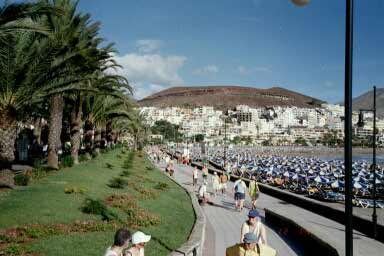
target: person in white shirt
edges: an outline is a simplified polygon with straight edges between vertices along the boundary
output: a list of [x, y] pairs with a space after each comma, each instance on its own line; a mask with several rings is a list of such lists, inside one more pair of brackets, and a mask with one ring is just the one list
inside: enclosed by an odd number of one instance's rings
[[114, 242], [113, 245], [108, 248], [107, 249], [104, 255], [105, 256], [124, 256], [124, 250], [128, 247], [129, 243], [131, 240], [131, 233], [128, 229], [124, 228], [122, 228], [116, 231], [114, 238]]
[[150, 235], [147, 235], [140, 231], [136, 231], [132, 236], [132, 241], [133, 247], [132, 247], [128, 250], [125, 252], [125, 256], [144, 256], [144, 248], [147, 242], [148, 243], [150, 241], [151, 237]]
[[253, 209], [249, 211], [248, 216], [248, 220], [243, 223], [241, 229], [240, 242], [243, 241], [244, 237], [245, 234], [251, 232], [255, 234], [257, 239], [257, 243], [267, 245], [267, 239], [265, 227], [263, 223], [262, 223], [258, 213], [257, 210]]
[[233, 189], [235, 202], [236, 209], [240, 211], [241, 212], [243, 208], [245, 198], [245, 194], [247, 187], [245, 183], [242, 179], [242, 177], [238, 177], [240, 178], [234, 183]]
[[199, 201], [200, 204], [203, 205], [209, 201], [209, 195], [207, 191], [207, 187], [208, 183], [205, 181], [204, 180], [200, 187], [198, 191]]
[[197, 185], [198, 175], [198, 170], [196, 166], [195, 166], [192, 172], [193, 180], [193, 186]]

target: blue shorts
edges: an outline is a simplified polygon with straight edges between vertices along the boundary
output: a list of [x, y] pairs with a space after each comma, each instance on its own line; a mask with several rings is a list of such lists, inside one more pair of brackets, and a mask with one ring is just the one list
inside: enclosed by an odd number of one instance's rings
[[235, 200], [244, 200], [245, 198], [245, 193], [236, 192], [235, 195]]

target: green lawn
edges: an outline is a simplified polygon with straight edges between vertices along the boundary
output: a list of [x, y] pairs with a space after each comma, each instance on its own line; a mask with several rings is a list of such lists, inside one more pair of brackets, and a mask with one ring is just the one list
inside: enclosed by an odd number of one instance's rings
[[[166, 255], [170, 252], [168, 248], [175, 249], [186, 241], [194, 223], [195, 216], [187, 193], [160, 172], [155, 170], [147, 170], [151, 165], [144, 155], [136, 154], [133, 161], [133, 166], [128, 169], [132, 174], [125, 179], [130, 182], [126, 188], [122, 189], [111, 188], [107, 185], [112, 178], [119, 177], [120, 172], [127, 170], [123, 168], [124, 162], [128, 157], [128, 153], [122, 153], [120, 148], [87, 162], [71, 168], [63, 169], [54, 174], [34, 182], [26, 187], [20, 187], [13, 191], [4, 193], [0, 197], [0, 230], [34, 224], [44, 225], [57, 224], [70, 224], [81, 221], [92, 221], [101, 222], [101, 216], [82, 213], [80, 207], [85, 198], [89, 197], [103, 201], [112, 194], [122, 194], [135, 196], [138, 206], [146, 212], [159, 215], [160, 224], [146, 227], [134, 227], [152, 235], [153, 237], [146, 250], [146, 255]], [[40, 236], [21, 245], [27, 251], [37, 252], [43, 255], [102, 255], [104, 251], [112, 242], [114, 228], [107, 231], [89, 232], [69, 232], [65, 234], [59, 234]], [[135, 185], [144, 187], [158, 194], [157, 199], [143, 199], [137, 189], [135, 189]], [[85, 189], [84, 193], [67, 194], [63, 192], [67, 188]], [[157, 182], [168, 183], [168, 188], [164, 190], [155, 189]], [[112, 208], [122, 219], [126, 218], [126, 214], [120, 209]], [[0, 235], [0, 255], [2, 249]]]

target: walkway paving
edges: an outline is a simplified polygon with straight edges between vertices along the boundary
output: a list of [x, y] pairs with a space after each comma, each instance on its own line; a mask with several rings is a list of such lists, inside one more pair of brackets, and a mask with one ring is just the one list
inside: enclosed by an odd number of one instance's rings
[[[234, 202], [231, 194], [228, 193], [226, 196], [219, 195], [211, 198], [214, 203], [213, 205], [204, 205], [203, 210], [207, 219], [206, 232], [206, 236], [204, 248], [204, 255], [216, 255], [221, 256], [225, 255], [225, 249], [234, 244], [240, 242], [240, 228], [242, 224], [247, 218], [248, 209], [244, 209], [242, 213], [240, 213], [234, 210]], [[300, 255], [298, 249], [291, 243], [274, 231], [270, 227], [266, 226], [268, 244], [277, 250], [279, 255], [284, 256]], [[192, 183], [191, 174], [192, 170], [191, 167], [180, 165], [175, 165], [175, 179], [179, 182], [185, 185], [197, 193], [198, 187], [193, 188]], [[258, 208], [260, 215], [264, 218], [264, 209], [266, 205], [261, 196]], [[250, 198], [247, 198], [245, 207], [249, 206], [250, 202]], [[159, 165], [160, 170], [164, 170], [164, 164]], [[212, 193], [211, 185], [208, 190], [208, 191]], [[199, 184], [202, 182], [199, 179]], [[234, 184], [230, 184], [229, 187]]]

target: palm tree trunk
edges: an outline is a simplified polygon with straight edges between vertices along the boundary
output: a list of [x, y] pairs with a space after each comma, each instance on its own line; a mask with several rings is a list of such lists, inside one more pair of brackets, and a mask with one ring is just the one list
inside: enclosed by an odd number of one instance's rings
[[105, 125], [101, 130], [101, 135], [100, 148], [106, 148], [107, 146], [107, 137]]
[[138, 147], [138, 137], [136, 133], [134, 135], [134, 151], [137, 151]]
[[86, 155], [87, 159], [91, 159], [92, 149], [93, 151], [93, 145], [92, 141], [94, 124], [90, 122], [86, 122], [84, 130], [84, 139], [85, 153], [85, 157]]
[[62, 95], [54, 95], [50, 100], [50, 109], [49, 124], [48, 147], [48, 166], [54, 169], [59, 169], [58, 160], [58, 150], [60, 149], [61, 145], [60, 137], [62, 128], [63, 109], [64, 105], [64, 100]]
[[35, 118], [34, 119], [34, 127], [33, 131], [34, 139], [35, 139], [37, 144], [40, 144], [41, 142], [41, 137], [42, 123], [42, 119], [41, 117], [37, 117]]
[[82, 120], [82, 99], [80, 94], [76, 98], [74, 106], [71, 113], [71, 133], [70, 131], [71, 137], [71, 156], [74, 162], [74, 164], [78, 164], [79, 163], [78, 156], [80, 145], [80, 131]]
[[110, 148], [112, 145], [113, 136], [112, 133], [112, 122], [108, 121], [110, 122], [107, 122], [106, 127], [106, 134], [107, 144]]
[[101, 129], [100, 127], [96, 127], [95, 132], [94, 141], [95, 139], [95, 151], [98, 156], [100, 154], [101, 142]]
[[0, 162], [11, 162], [15, 159], [14, 155], [15, 147], [15, 141], [17, 136], [16, 131], [17, 125], [16, 121], [16, 117], [11, 111], [7, 110], [3, 111], [5, 112], [0, 112]]

